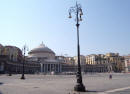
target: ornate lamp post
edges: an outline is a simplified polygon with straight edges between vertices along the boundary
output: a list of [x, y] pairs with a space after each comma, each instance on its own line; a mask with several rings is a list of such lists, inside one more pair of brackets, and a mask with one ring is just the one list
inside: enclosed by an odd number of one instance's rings
[[25, 79], [24, 72], [24, 67], [25, 59], [25, 55], [27, 48], [27, 46], [25, 44], [22, 50], [23, 56], [23, 60], [22, 64], [23, 62], [23, 67], [21, 79], [25, 80], [23, 79]]
[[76, 16], [76, 20], [77, 34], [77, 47], [78, 61], [78, 68], [76, 76], [77, 80], [77, 83], [74, 88], [75, 91], [84, 92], [86, 91], [85, 88], [84, 84], [83, 86], [82, 77], [81, 71], [80, 58], [80, 51], [79, 38], [79, 24], [80, 26], [79, 21], [82, 21], [82, 18], [81, 17], [83, 14], [81, 7], [81, 6], [79, 3], [78, 5], [76, 1], [76, 6], [70, 8], [69, 11], [69, 18], [72, 18], [71, 13], [74, 13]]

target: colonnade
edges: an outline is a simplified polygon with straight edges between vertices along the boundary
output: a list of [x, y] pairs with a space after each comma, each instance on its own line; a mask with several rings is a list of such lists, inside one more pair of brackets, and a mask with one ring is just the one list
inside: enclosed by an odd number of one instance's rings
[[53, 64], [49, 63], [51, 64], [40, 63], [41, 65], [41, 72], [48, 73], [53, 71], [58, 73], [61, 72], [62, 72], [62, 68], [61, 64], [57, 63], [59, 64]]

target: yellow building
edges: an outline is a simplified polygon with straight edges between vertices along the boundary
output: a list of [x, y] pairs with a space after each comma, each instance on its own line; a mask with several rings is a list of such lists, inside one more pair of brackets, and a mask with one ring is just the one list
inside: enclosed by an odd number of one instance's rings
[[108, 67], [106, 63], [105, 55], [101, 54], [95, 55], [97, 54], [92, 54], [87, 56], [86, 57], [86, 72], [107, 72], [108, 71]]
[[[86, 63], [85, 64], [86, 60], [86, 59], [84, 55], [80, 55], [80, 63], [81, 65], [85, 65]], [[75, 65], [78, 65], [78, 57], [76, 55], [74, 58], [73, 56], [75, 63]]]
[[124, 56], [125, 60], [125, 71], [123, 72], [130, 72], [130, 55], [126, 55], [128, 56]]
[[8, 56], [8, 59], [14, 61], [16, 61], [21, 60], [22, 56], [22, 52], [18, 47], [14, 46], [4, 46], [0, 45], [0, 55], [3, 55]]
[[4, 46], [3, 50], [2, 55], [5, 55], [9, 57], [9, 60], [16, 61], [18, 61], [19, 57], [22, 57], [22, 53], [20, 49], [14, 46]]
[[120, 56], [119, 57], [119, 53], [107, 53], [106, 55], [100, 54], [97, 55], [95, 54], [90, 55], [86, 56], [86, 62], [87, 66], [86, 64], [87, 69], [86, 67], [87, 70], [85, 71], [98, 72], [112, 72], [112, 71], [116, 72], [120, 72], [124, 71], [124, 63], [125, 65], [124, 61], [124, 57]]
[[64, 59], [66, 64], [73, 65], [75, 64], [74, 58], [72, 57], [65, 57]]
[[[80, 59], [81, 71], [84, 72], [85, 72], [86, 66], [86, 59], [84, 55], [80, 55]], [[73, 56], [74, 59], [75, 65], [77, 68], [78, 64], [78, 57], [76, 56], [74, 58]]]
[[119, 56], [119, 53], [107, 53], [105, 59], [106, 57], [106, 61], [110, 64], [112, 65], [112, 70], [115, 72], [120, 72], [124, 71], [124, 64], [125, 66], [124, 57], [123, 56]]

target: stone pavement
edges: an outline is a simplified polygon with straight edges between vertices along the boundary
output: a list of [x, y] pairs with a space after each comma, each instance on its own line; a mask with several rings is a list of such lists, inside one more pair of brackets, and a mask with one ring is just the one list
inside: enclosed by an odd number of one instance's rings
[[114, 92], [108, 93], [111, 94], [130, 94], [130, 89], [125, 89], [127, 90], [123, 90]]
[[118, 74], [113, 73], [113, 79], [110, 80], [109, 77], [109, 73], [103, 74], [105, 73], [100, 73], [96, 74], [87, 74], [83, 75], [83, 82], [85, 86], [88, 91], [89, 92], [85, 92], [79, 93], [73, 91], [73, 88], [76, 82], [76, 80], [75, 75], [25, 75], [26, 79], [24, 80], [22, 80], [20, 79], [21, 75], [16, 75], [10, 76], [4, 75], [0, 75], [0, 94], [130, 94], [130, 74], [116, 73]]

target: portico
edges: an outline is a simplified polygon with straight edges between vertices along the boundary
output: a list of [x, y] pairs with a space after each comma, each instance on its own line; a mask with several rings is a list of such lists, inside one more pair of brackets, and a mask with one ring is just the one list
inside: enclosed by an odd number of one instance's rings
[[41, 65], [41, 73], [52, 73], [50, 72], [60, 73], [61, 71], [61, 65], [59, 63], [55, 64], [49, 63], [40, 63]]

